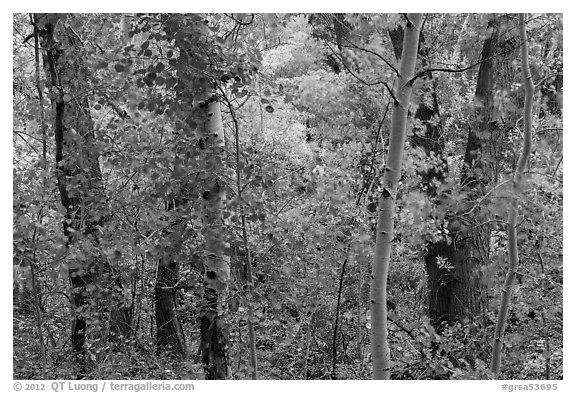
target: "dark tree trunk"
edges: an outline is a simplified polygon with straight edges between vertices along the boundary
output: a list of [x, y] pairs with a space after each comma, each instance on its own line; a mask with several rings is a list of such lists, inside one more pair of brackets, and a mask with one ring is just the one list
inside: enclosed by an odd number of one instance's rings
[[[421, 121], [425, 128], [424, 133], [418, 132], [414, 133], [411, 140], [413, 146], [421, 148], [430, 159], [434, 159], [439, 161], [436, 165], [419, 172], [422, 182], [421, 188], [435, 205], [440, 205], [437, 184], [442, 184], [445, 180], [447, 169], [447, 164], [444, 154], [444, 144], [442, 127], [439, 121], [440, 113], [432, 75], [424, 75], [426, 87], [422, 93], [432, 97], [432, 106], [426, 105], [426, 100], [422, 100], [415, 114], [415, 118]], [[431, 241], [427, 242], [424, 258], [428, 279], [428, 311], [431, 323], [439, 331], [443, 322], [449, 322], [451, 304], [449, 286], [451, 282], [450, 271], [443, 266], [439, 262], [443, 260], [448, 260], [454, 251], [446, 240]], [[421, 47], [420, 52], [424, 67], [428, 66], [427, 55], [423, 37], [421, 33]]]
[[335, 13], [331, 14], [310, 14], [308, 22], [313, 28], [312, 37], [323, 40], [328, 43], [331, 48], [334, 43], [337, 50], [331, 49], [332, 53], [327, 54], [325, 59], [326, 63], [335, 73], [340, 73], [343, 69], [348, 71], [353, 64], [346, 57], [344, 49], [351, 44], [348, 41], [353, 27], [346, 21], [345, 14], [341, 13]]
[[110, 319], [110, 329], [118, 336], [124, 338], [128, 338], [132, 336], [133, 305], [130, 307], [119, 307], [111, 310]]
[[[87, 83], [89, 72], [84, 62], [84, 47], [78, 35], [60, 21], [66, 15], [60, 14], [34, 14], [34, 22], [40, 39], [41, 47], [45, 49], [43, 56], [44, 69], [47, 79], [47, 86], [51, 92], [56, 92], [51, 99], [54, 111], [54, 123], [56, 172], [57, 184], [62, 205], [65, 209], [65, 219], [63, 223], [63, 232], [67, 239], [67, 245], [78, 244], [85, 256], [70, 262], [69, 274], [72, 291], [71, 297], [74, 314], [72, 323], [71, 342], [81, 365], [87, 365], [84, 352], [87, 328], [86, 313], [102, 312], [107, 306], [93, 308], [93, 303], [86, 295], [94, 288], [89, 288], [89, 284], [98, 284], [97, 280], [108, 266], [97, 251], [100, 247], [100, 231], [107, 219], [107, 204], [102, 182], [102, 176], [99, 163], [99, 156], [89, 104], [86, 92], [90, 90]], [[113, 306], [113, 311], [119, 307]]]
[[158, 348], [169, 348], [175, 355], [184, 355], [186, 351], [185, 338], [178, 312], [178, 289], [180, 264], [178, 259], [181, 253], [185, 234], [185, 223], [181, 217], [183, 213], [178, 208], [185, 203], [182, 198], [172, 198], [167, 201], [165, 209], [173, 214], [172, 218], [173, 224], [164, 231], [164, 241], [163, 254], [159, 262], [155, 290], [156, 337], [156, 344]]
[[[469, 193], [468, 201], [458, 212], [454, 212], [449, 227], [450, 232], [448, 241], [428, 242], [424, 259], [428, 277], [428, 307], [431, 323], [439, 332], [444, 323], [450, 324], [483, 314], [487, 303], [487, 286], [481, 277], [481, 268], [486, 265], [489, 255], [490, 226], [485, 224], [487, 215], [481, 212], [464, 217], [460, 214], [470, 209], [473, 201], [483, 195], [487, 185], [497, 180], [499, 170], [501, 151], [501, 131], [497, 122], [494, 105], [494, 92], [497, 75], [497, 63], [493, 58], [499, 49], [500, 17], [494, 17], [489, 23], [490, 35], [484, 42], [475, 97], [478, 106], [473, 124], [469, 132], [464, 161], [465, 167], [462, 177], [463, 190]], [[433, 87], [426, 93], [432, 97], [432, 107], [421, 102], [414, 116], [426, 126], [423, 136], [415, 133], [412, 138], [412, 144], [422, 148], [428, 156], [441, 157], [441, 164], [426, 171], [420, 172], [424, 188], [428, 196], [438, 203], [438, 192], [433, 182], [434, 178], [440, 183], [444, 180], [447, 167], [446, 161], [443, 156], [444, 146], [441, 126], [438, 122], [430, 121], [439, 117], [439, 109], [435, 92]], [[395, 55], [400, 58], [402, 51], [401, 44], [404, 30], [398, 28], [389, 32]], [[424, 67], [428, 66], [427, 53], [423, 33], [421, 33], [419, 53]], [[425, 75], [425, 85], [433, 85], [432, 75]]]
[[[450, 324], [470, 318], [476, 317], [484, 313], [487, 303], [487, 286], [481, 279], [481, 266], [485, 265], [488, 259], [489, 242], [489, 231], [485, 228], [478, 228], [468, 231], [460, 230], [457, 235], [452, 237], [453, 244], [448, 245], [444, 243], [435, 244], [441, 248], [437, 255], [442, 256], [453, 267], [451, 270], [438, 266], [437, 259], [431, 260], [431, 252], [426, 262], [429, 279], [429, 314], [434, 327], [441, 330], [443, 321]], [[462, 236], [461, 240], [456, 236]]]
[[[485, 195], [487, 186], [497, 180], [498, 174], [500, 141], [501, 137], [494, 106], [494, 93], [497, 74], [495, 56], [497, 52], [500, 32], [500, 17], [493, 17], [489, 23], [490, 35], [484, 42], [475, 95], [477, 107], [468, 136], [464, 160], [464, 169], [461, 180], [463, 191], [468, 193], [467, 199], [457, 212], [453, 212], [449, 225], [449, 244], [444, 242], [435, 244], [429, 251], [426, 260], [429, 283], [429, 313], [433, 326], [440, 331], [444, 322], [450, 324], [467, 319], [472, 319], [485, 313], [488, 299], [487, 283], [482, 280], [482, 267], [488, 263], [491, 228], [487, 222], [488, 213], [473, 206], [475, 200]], [[438, 256], [446, 261], [450, 270], [438, 265]]]
[[178, 354], [185, 354], [185, 339], [178, 313], [177, 288], [174, 287], [178, 281], [178, 263], [173, 260], [168, 263], [161, 262], [158, 268], [158, 274], [157, 283], [155, 289], [155, 308], [157, 332], [156, 333], [156, 343], [159, 348], [170, 348], [173, 353]]
[[209, 287], [206, 287], [204, 293], [200, 315], [200, 333], [201, 331], [200, 350], [201, 357], [204, 367], [206, 380], [223, 380], [228, 378], [228, 362], [227, 335], [224, 329], [225, 325], [221, 315], [219, 315], [219, 295], [217, 291]]
[[461, 180], [463, 191], [468, 192], [468, 197], [461, 210], [451, 222], [450, 226], [453, 250], [448, 261], [453, 268], [453, 278], [449, 285], [451, 293], [450, 303], [449, 322], [477, 317], [485, 313], [488, 299], [487, 283], [482, 280], [482, 267], [488, 264], [491, 227], [487, 222], [489, 215], [482, 207], [474, 206], [474, 201], [485, 195], [487, 187], [498, 179], [498, 164], [496, 160], [500, 143], [500, 132], [494, 102], [494, 97], [497, 74], [495, 57], [499, 43], [501, 17], [495, 16], [490, 20], [488, 27], [491, 32], [484, 42], [481, 57], [482, 62], [479, 69], [475, 94], [477, 109], [469, 131], [464, 160], [464, 168]]
[[476, 205], [476, 201], [486, 195], [488, 188], [497, 182], [504, 162], [503, 156], [504, 136], [495, 104], [495, 94], [498, 89], [506, 89], [511, 84], [510, 79], [511, 49], [501, 42], [501, 27], [507, 16], [494, 15], [488, 23], [488, 35], [483, 44], [475, 94], [476, 110], [470, 124], [464, 159], [464, 167], [461, 179], [462, 191], [467, 193], [467, 198], [449, 222], [450, 238], [449, 250], [445, 257], [452, 270], [447, 271], [434, 265], [431, 259], [427, 260], [429, 276], [440, 279], [439, 285], [434, 285], [432, 280], [430, 296], [431, 300], [430, 315], [450, 324], [467, 318], [472, 319], [485, 314], [488, 301], [488, 292], [487, 283], [482, 276], [482, 268], [488, 264], [489, 258], [491, 227], [489, 223], [491, 214], [485, 207]]
[[[63, 15], [49, 14], [36, 14], [34, 19], [39, 35], [42, 47], [46, 49], [44, 56], [44, 66], [48, 81], [48, 87], [58, 92], [52, 99], [55, 114], [54, 121], [56, 172], [57, 182], [62, 205], [66, 209], [63, 229], [69, 245], [81, 239], [87, 240], [95, 246], [99, 242], [96, 237], [97, 227], [103, 223], [102, 205], [101, 174], [94, 139], [93, 123], [89, 113], [89, 105], [86, 96], [78, 93], [85, 91], [82, 85], [88, 75], [82, 57], [75, 53], [82, 45], [77, 36], [58, 21]], [[69, 271], [72, 293], [71, 297], [74, 309], [71, 340], [72, 346], [79, 357], [80, 362], [84, 363], [85, 341], [87, 324], [84, 317], [87, 305], [85, 294], [87, 285], [94, 281], [94, 274], [100, 261], [97, 257], [88, 256], [87, 258], [75, 260]]]
[[[444, 154], [444, 143], [442, 126], [439, 121], [440, 111], [433, 77], [430, 73], [423, 76], [424, 82], [423, 89], [418, 93], [422, 98], [414, 116], [424, 127], [424, 131], [416, 130], [411, 137], [411, 143], [414, 147], [419, 148], [429, 157], [439, 161], [437, 165], [418, 172], [421, 179], [421, 188], [435, 205], [439, 204], [437, 185], [444, 182], [447, 169], [447, 164]], [[440, 260], [449, 260], [454, 249], [445, 240], [435, 241], [429, 240], [426, 244], [424, 259], [428, 278], [428, 310], [431, 323], [438, 331], [444, 322], [449, 322], [451, 311], [451, 286], [453, 281], [452, 272], [439, 264]], [[388, 31], [397, 60], [401, 59], [404, 30], [400, 27]], [[424, 34], [421, 30], [418, 54], [423, 68], [429, 67], [428, 50], [425, 41]]]

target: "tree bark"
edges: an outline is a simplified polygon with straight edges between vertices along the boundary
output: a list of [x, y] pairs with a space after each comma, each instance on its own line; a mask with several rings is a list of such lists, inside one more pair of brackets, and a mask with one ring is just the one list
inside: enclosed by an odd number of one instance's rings
[[[38, 30], [42, 46], [45, 50], [43, 57], [54, 113], [54, 122], [53, 127], [55, 138], [56, 175], [61, 202], [66, 211], [63, 229], [69, 245], [82, 241], [86, 251], [92, 248], [98, 248], [98, 227], [102, 226], [105, 219], [104, 212], [105, 197], [102, 186], [102, 177], [98, 160], [98, 151], [96, 147], [93, 124], [90, 114], [88, 99], [86, 93], [89, 89], [86, 84], [88, 70], [83, 61], [83, 47], [77, 35], [59, 20], [66, 16], [59, 14], [34, 14], [34, 20]], [[88, 306], [85, 294], [87, 286], [93, 283], [102, 264], [101, 258], [98, 252], [84, 252], [84, 258], [78, 258], [70, 265], [69, 274], [73, 291], [72, 298], [74, 313], [71, 342], [80, 362], [84, 362], [86, 330], [87, 326], [85, 315]]]
[[[176, 69], [183, 92], [181, 105], [182, 116], [179, 120], [184, 121], [186, 134], [195, 135], [200, 152], [204, 160], [202, 166], [199, 170], [198, 183], [193, 186], [200, 188], [204, 246], [203, 264], [204, 268], [204, 278], [203, 293], [199, 313], [200, 337], [199, 354], [203, 363], [206, 379], [227, 379], [230, 374], [228, 356], [228, 339], [225, 316], [226, 312], [226, 299], [230, 277], [230, 252], [226, 237], [226, 228], [222, 212], [226, 198], [226, 186], [224, 178], [225, 164], [225, 140], [219, 100], [213, 80], [205, 75], [211, 71], [210, 44], [199, 44], [208, 42], [209, 28], [203, 16], [194, 14], [184, 16], [171, 15], [173, 25], [179, 25], [179, 31], [170, 31], [175, 40], [175, 45], [179, 50], [179, 63], [183, 65]], [[191, 150], [192, 156], [199, 155], [194, 146]], [[200, 70], [199, 63], [206, 67]]]
[[449, 324], [485, 314], [488, 298], [487, 283], [482, 280], [481, 268], [488, 263], [491, 228], [487, 222], [488, 213], [474, 204], [476, 199], [484, 196], [488, 185], [498, 180], [498, 163], [494, 160], [500, 147], [498, 137], [500, 131], [494, 100], [494, 93], [497, 76], [495, 56], [498, 48], [500, 32], [501, 17], [494, 15], [488, 23], [489, 36], [484, 42], [481, 57], [482, 62], [479, 69], [475, 94], [476, 111], [474, 115], [475, 119], [470, 128], [464, 158], [464, 167], [461, 180], [463, 191], [468, 193], [465, 203], [450, 221], [449, 226], [451, 243], [447, 261], [453, 269], [445, 278], [445, 288], [448, 293], [446, 298], [448, 313], [446, 319]]
[[75, 245], [79, 250], [78, 257], [69, 263], [69, 276], [72, 288], [71, 298], [74, 314], [72, 324], [71, 343], [82, 369], [86, 371], [87, 362], [85, 346], [88, 313], [109, 314], [111, 330], [124, 335], [130, 335], [131, 322], [128, 307], [112, 305], [102, 300], [87, 298], [88, 294], [107, 284], [102, 280], [107, 276], [115, 285], [122, 287], [118, 275], [103, 256], [100, 245], [102, 230], [109, 214], [99, 161], [99, 153], [88, 99], [89, 85], [89, 71], [85, 63], [85, 49], [78, 35], [64, 23], [66, 14], [34, 14], [34, 21], [44, 53], [43, 62], [54, 113], [53, 127], [55, 138], [56, 179], [62, 205], [65, 209], [63, 228], [68, 247]]
[[502, 345], [509, 305], [511, 300], [511, 295], [519, 263], [516, 225], [517, 227], [518, 209], [519, 203], [516, 195], [521, 192], [522, 186], [523, 174], [526, 168], [531, 150], [532, 128], [532, 111], [534, 91], [534, 86], [529, 66], [527, 37], [524, 14], [519, 14], [519, 34], [521, 42], [521, 51], [522, 73], [524, 81], [525, 96], [524, 99], [524, 142], [522, 151], [517, 164], [513, 180], [514, 196], [509, 212], [508, 227], [508, 268], [502, 293], [502, 298], [494, 335], [494, 339], [491, 368], [495, 378], [499, 377], [500, 373]]
[[[477, 107], [474, 123], [469, 132], [464, 160], [465, 166], [462, 176], [463, 190], [469, 193], [466, 204], [457, 212], [453, 212], [448, 226], [449, 236], [448, 240], [428, 244], [425, 259], [428, 278], [428, 299], [430, 321], [437, 331], [441, 331], [444, 324], [453, 324], [458, 321], [476, 317], [484, 313], [487, 301], [487, 284], [481, 280], [481, 267], [487, 263], [489, 256], [490, 227], [484, 222], [487, 221], [485, 213], [478, 214], [474, 206], [471, 214], [466, 214], [475, 199], [484, 195], [483, 191], [489, 183], [497, 180], [498, 172], [496, 158], [498, 154], [499, 132], [494, 105], [494, 93], [496, 76], [495, 63], [492, 59], [496, 53], [499, 39], [500, 17], [493, 17], [489, 23], [490, 35], [484, 42], [475, 96]], [[442, 149], [438, 141], [434, 141], [437, 131], [426, 129], [426, 140], [433, 141], [431, 146], [423, 146], [438, 155]], [[427, 119], [429, 109], [416, 114], [416, 118]], [[429, 174], [440, 180], [444, 177], [440, 171]], [[436, 195], [436, 189], [427, 189], [430, 196]], [[428, 175], [424, 174], [423, 181], [429, 182]], [[439, 260], [446, 261], [446, 266], [439, 265]]]
[[[444, 182], [447, 170], [447, 162], [444, 155], [444, 144], [442, 127], [439, 121], [440, 113], [436, 91], [432, 74], [428, 73], [423, 76], [424, 83], [423, 94], [432, 98], [431, 106], [425, 99], [421, 100], [414, 117], [424, 125], [424, 133], [418, 130], [411, 136], [411, 142], [414, 147], [419, 148], [431, 159], [438, 160], [439, 164], [418, 172], [421, 179], [421, 191], [425, 192], [435, 206], [439, 205], [437, 185]], [[432, 326], [439, 332], [443, 323], [448, 321], [450, 302], [450, 293], [446, 284], [451, 274], [449, 270], [438, 263], [439, 259], [445, 260], [450, 257], [451, 248], [448, 242], [444, 240], [433, 241], [429, 240], [426, 244], [426, 249], [424, 257], [428, 281], [428, 312]], [[404, 32], [401, 26], [393, 30], [388, 30], [396, 58], [400, 61], [402, 54], [402, 44]], [[423, 69], [429, 67], [428, 50], [423, 32], [421, 30], [418, 54], [421, 60]]]
[[379, 199], [377, 230], [371, 281], [371, 343], [374, 379], [390, 379], [390, 353], [387, 340], [388, 335], [386, 302], [387, 294], [387, 279], [389, 267], [394, 228], [394, 221], [395, 201], [402, 165], [408, 108], [412, 87], [408, 82], [414, 74], [422, 16], [421, 14], [407, 14], [402, 58], [400, 66], [400, 73], [395, 92], [389, 147], [382, 181], [383, 189]]
[[220, 176], [224, 168], [224, 134], [219, 101], [215, 91], [198, 81], [200, 91], [194, 104], [199, 133], [206, 156], [206, 171], [212, 174], [211, 179], [206, 179], [202, 195], [203, 209], [203, 231], [205, 242], [204, 272], [204, 295], [200, 312], [200, 323], [201, 335], [200, 350], [207, 379], [227, 379], [229, 375], [228, 354], [228, 342], [225, 318], [226, 305], [225, 301], [230, 277], [230, 257], [225, 253], [228, 246], [225, 239], [225, 227], [223, 220], [222, 211], [226, 197], [225, 184]]
[[[343, 50], [345, 45], [345, 41], [347, 41], [351, 30], [351, 26], [346, 22], [345, 18], [345, 14], [340, 13], [332, 14], [333, 29], [337, 47], [340, 55], [340, 59], [345, 67], [343, 68], [349, 69], [351, 66], [350, 62], [347, 59], [345, 54]], [[335, 70], [337, 74], [339, 71], [339, 66]]]
[[156, 341], [157, 348], [168, 348], [176, 355], [186, 355], [185, 338], [178, 312], [178, 300], [177, 300], [180, 264], [178, 258], [182, 248], [185, 234], [185, 221], [181, 218], [182, 212], [178, 209], [183, 203], [182, 198], [171, 196], [166, 199], [166, 210], [173, 213], [172, 224], [163, 231], [164, 244], [161, 257], [158, 265], [155, 292]]

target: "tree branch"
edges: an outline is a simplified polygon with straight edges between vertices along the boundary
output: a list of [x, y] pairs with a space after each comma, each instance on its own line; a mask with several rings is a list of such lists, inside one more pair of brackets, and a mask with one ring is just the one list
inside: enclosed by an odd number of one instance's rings
[[[398, 101], [395, 96], [392, 90], [386, 82], [382, 81], [368, 82], [361, 78], [354, 72], [349, 68], [345, 61], [341, 61], [343, 66], [348, 72], [351, 75], [356, 79], [363, 84], [367, 86], [371, 86], [384, 85], [393, 100], [395, 105], [397, 105]], [[332, 52], [333, 54], [337, 56], [342, 60], [342, 56], [337, 53], [329, 44], [328, 47]]]
[[346, 41], [350, 44], [342, 47], [347, 48], [355, 49], [368, 53], [372, 54], [379, 58], [380, 59], [389, 67], [393, 70], [397, 77], [398, 75], [399, 77], [399, 71], [386, 59], [381, 55], [371, 50], [364, 48], [352, 43], [351, 41], [346, 38], [345, 37]]
[[493, 59], [503, 55], [507, 52], [499, 52], [487, 58], [480, 60], [477, 62], [466, 67], [462, 68], [459, 65], [457, 69], [443, 68], [428, 68], [419, 72], [412, 78], [406, 83], [406, 86], [412, 85], [417, 79], [429, 73], [434, 72], [460, 73], [467, 71], [475, 67], [480, 65], [485, 62]]

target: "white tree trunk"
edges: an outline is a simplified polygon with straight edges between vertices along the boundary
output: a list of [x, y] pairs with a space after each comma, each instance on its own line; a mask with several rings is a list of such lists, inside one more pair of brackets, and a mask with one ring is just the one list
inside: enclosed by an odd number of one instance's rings
[[516, 227], [518, 215], [518, 200], [516, 194], [521, 191], [522, 185], [523, 174], [526, 168], [531, 148], [532, 112], [534, 89], [531, 73], [529, 68], [527, 38], [525, 23], [525, 15], [520, 13], [519, 32], [521, 42], [522, 74], [523, 74], [525, 94], [524, 103], [524, 142], [522, 152], [518, 161], [513, 181], [514, 193], [514, 199], [510, 208], [508, 224], [508, 249], [509, 263], [502, 294], [502, 299], [494, 335], [494, 340], [491, 369], [495, 378], [499, 377], [500, 371], [502, 347], [502, 343], [511, 297], [511, 293], [519, 264]]
[[371, 349], [373, 364], [373, 379], [390, 379], [390, 353], [387, 340], [388, 335], [386, 302], [387, 294], [387, 282], [394, 227], [395, 200], [402, 167], [403, 154], [406, 131], [407, 114], [412, 88], [407, 82], [413, 77], [417, 55], [420, 29], [422, 21], [422, 14], [408, 14], [404, 35], [403, 48], [393, 110], [389, 146], [382, 182], [382, 193], [379, 199], [379, 212], [376, 237], [376, 243], [372, 268], [371, 293]]
[[220, 106], [216, 92], [206, 86], [200, 86], [200, 92], [196, 97], [194, 105], [196, 121], [199, 121], [199, 133], [205, 153], [205, 171], [210, 174], [210, 178], [206, 179], [202, 195], [203, 209], [203, 233], [205, 241], [204, 272], [204, 296], [200, 313], [201, 342], [200, 347], [206, 375], [206, 379], [227, 379], [229, 375], [228, 350], [228, 344], [224, 330], [226, 306], [225, 302], [230, 276], [230, 257], [225, 253], [228, 246], [225, 236], [226, 232], [222, 213], [226, 198], [225, 183], [223, 179], [225, 145], [223, 127]]

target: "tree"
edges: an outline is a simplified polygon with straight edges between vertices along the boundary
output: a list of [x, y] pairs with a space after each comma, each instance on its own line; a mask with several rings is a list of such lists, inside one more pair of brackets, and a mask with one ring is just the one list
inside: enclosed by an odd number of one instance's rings
[[225, 379], [229, 378], [228, 347], [225, 318], [227, 289], [230, 278], [230, 266], [229, 247], [226, 241], [226, 228], [223, 216], [224, 204], [226, 200], [226, 183], [224, 179], [225, 159], [225, 141], [219, 99], [215, 86], [215, 82], [212, 75], [203, 76], [213, 64], [210, 56], [213, 51], [209, 44], [203, 48], [205, 52], [189, 52], [196, 50], [208, 40], [209, 29], [205, 20], [197, 14], [182, 22], [188, 32], [176, 36], [176, 44], [180, 50], [180, 57], [189, 68], [181, 69], [181, 75], [186, 91], [193, 99], [190, 109], [191, 113], [183, 119], [189, 132], [196, 132], [200, 153], [204, 156], [203, 175], [201, 179], [201, 212], [203, 228], [202, 232], [205, 243], [203, 260], [204, 270], [204, 284], [202, 302], [199, 313], [200, 335], [200, 352], [207, 379]]
[[181, 281], [179, 255], [182, 249], [185, 235], [186, 223], [185, 196], [171, 194], [166, 199], [166, 209], [168, 213], [173, 213], [168, 217], [174, 217], [164, 230], [164, 244], [160, 259], [158, 263], [155, 290], [156, 343], [159, 348], [170, 348], [176, 355], [186, 355], [186, 341], [178, 313], [178, 292]]
[[[500, 373], [501, 357], [505, 326], [514, 283], [519, 265], [517, 231], [519, 202], [515, 194], [510, 209], [507, 227], [508, 233], [508, 269], [502, 291], [502, 298], [494, 335], [494, 339], [491, 369], [497, 379]], [[521, 51], [522, 74], [524, 82], [524, 113], [523, 117], [524, 129], [523, 137], [524, 143], [513, 178], [514, 193], [521, 193], [524, 174], [532, 148], [532, 127], [534, 86], [530, 69], [527, 34], [526, 29], [525, 14], [519, 14], [519, 32]]]
[[429, 287], [429, 315], [434, 326], [440, 331], [443, 323], [453, 324], [457, 321], [463, 321], [485, 314], [488, 297], [487, 282], [483, 275], [482, 269], [487, 265], [489, 256], [490, 222], [487, 209], [478, 206], [475, 201], [483, 199], [488, 193], [488, 187], [498, 181], [499, 167], [503, 165], [501, 158], [502, 141], [502, 132], [495, 103], [495, 89], [500, 86], [501, 78], [497, 74], [498, 56], [503, 56], [501, 45], [501, 29], [502, 17], [492, 16], [488, 24], [487, 36], [483, 44], [474, 98], [476, 108], [473, 113], [473, 120], [469, 129], [466, 145], [460, 191], [465, 197], [465, 205], [454, 205], [454, 209], [447, 214], [449, 232], [447, 238], [430, 245], [425, 259], [428, 273]]
[[[440, 121], [440, 112], [434, 77], [432, 72], [428, 72], [422, 75], [423, 85], [419, 97], [420, 101], [413, 118], [421, 122], [414, 130], [411, 140], [412, 146], [423, 151], [428, 164], [423, 169], [419, 170], [421, 188], [435, 208], [439, 208], [441, 195], [438, 191], [446, 181], [447, 162], [444, 156], [444, 139], [442, 125]], [[449, 295], [444, 281], [450, 274], [449, 270], [442, 267], [439, 262], [448, 258], [450, 251], [450, 246], [446, 240], [430, 234], [426, 242], [424, 261], [426, 266], [428, 285], [428, 314], [432, 324], [439, 332], [443, 322], [448, 322], [449, 308], [449, 302], [445, 298]], [[402, 54], [402, 44], [404, 33], [400, 26], [395, 29], [388, 31], [397, 61], [400, 61]], [[429, 48], [426, 42], [424, 32], [420, 31], [418, 55], [423, 69], [430, 69]]]
[[482, 267], [487, 265], [489, 257], [490, 227], [487, 210], [478, 208], [473, 201], [487, 194], [489, 185], [497, 181], [498, 177], [496, 166], [501, 165], [497, 160], [495, 149], [501, 149], [500, 128], [494, 99], [497, 79], [496, 64], [495, 58], [498, 54], [502, 17], [492, 16], [488, 23], [487, 37], [484, 41], [474, 97], [476, 109], [473, 113], [474, 119], [469, 129], [464, 159], [464, 164], [461, 182], [464, 191], [468, 193], [465, 208], [461, 206], [455, 218], [451, 218], [448, 225], [452, 241], [448, 262], [453, 268], [452, 274], [446, 275], [445, 280], [447, 291], [443, 301], [447, 302], [448, 322], [461, 321], [467, 318], [484, 315], [487, 303], [487, 282], [482, 279]]
[[388, 271], [389, 267], [394, 228], [395, 199], [402, 168], [402, 160], [406, 130], [406, 124], [412, 86], [408, 83], [414, 74], [422, 14], [407, 14], [402, 56], [395, 93], [388, 153], [382, 180], [383, 186], [378, 205], [378, 222], [376, 232], [376, 243], [372, 271], [371, 294], [371, 343], [373, 363], [373, 379], [388, 379], [390, 375], [390, 354], [387, 341], [388, 334], [386, 296]]
[[204, 224], [204, 236], [206, 243], [204, 262], [205, 276], [205, 284], [203, 302], [200, 313], [201, 345], [201, 352], [207, 379], [226, 379], [229, 374], [227, 339], [225, 331], [225, 300], [230, 273], [230, 260], [227, 254], [222, 214], [226, 193], [224, 181], [220, 178], [223, 164], [224, 142], [223, 131], [219, 100], [215, 90], [205, 85], [199, 85], [200, 93], [195, 104], [200, 127], [199, 132], [202, 138], [206, 155], [207, 168], [215, 175], [213, 179], [206, 183], [202, 196], [204, 204], [203, 220]]
[[98, 149], [95, 144], [94, 129], [86, 93], [89, 89], [86, 83], [88, 71], [84, 63], [82, 44], [72, 29], [64, 24], [65, 15], [53, 14], [35, 14], [34, 21], [39, 32], [41, 46], [45, 48], [44, 59], [44, 67], [54, 112], [53, 128], [55, 139], [56, 174], [61, 202], [66, 211], [63, 228], [69, 247], [73, 245], [78, 247], [77, 258], [70, 262], [69, 269], [70, 281], [72, 285], [72, 300], [74, 311], [71, 342], [81, 365], [85, 362], [85, 346], [87, 322], [90, 316], [89, 306], [85, 294], [94, 291], [98, 276], [103, 273], [104, 265], [98, 249], [100, 229], [106, 220], [105, 198], [102, 186], [102, 176], [98, 160]]
[[[531, 154], [517, 187], [512, 187], [522, 144], [523, 95], [516, 16], [486, 14], [352, 14], [149, 14], [14, 15], [13, 167], [14, 378], [200, 379], [484, 379], [493, 378], [488, 349], [509, 348], [499, 378], [562, 378], [562, 107], [562, 20], [558, 14], [533, 14], [526, 20], [534, 94]], [[504, 283], [507, 317], [495, 315], [506, 270], [515, 276], [512, 293]], [[507, 244], [506, 218], [516, 217], [515, 240]], [[78, 334], [73, 343], [69, 324], [73, 322]]]

